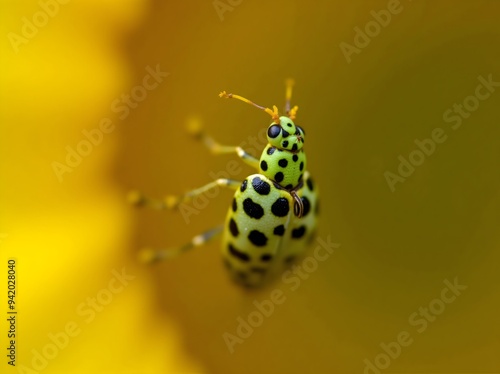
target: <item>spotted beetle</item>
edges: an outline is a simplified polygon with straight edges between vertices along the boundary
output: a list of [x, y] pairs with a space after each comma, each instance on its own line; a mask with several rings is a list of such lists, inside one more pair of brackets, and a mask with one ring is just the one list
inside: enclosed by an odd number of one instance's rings
[[235, 153], [246, 163], [258, 171], [241, 181], [222, 178], [179, 196], [169, 196], [161, 200], [151, 199], [136, 191], [132, 192], [129, 197], [131, 203], [158, 209], [173, 209], [216, 186], [227, 187], [236, 190], [226, 217], [225, 224], [196, 236], [188, 243], [178, 248], [162, 249], [145, 249], [140, 252], [142, 261], [150, 263], [174, 257], [187, 250], [202, 245], [219, 234], [223, 234], [222, 247], [223, 261], [234, 281], [244, 286], [255, 287], [262, 286], [281, 273], [302, 254], [314, 237], [317, 223], [318, 203], [317, 188], [306, 168], [306, 157], [303, 147], [305, 139], [305, 131], [294, 123], [298, 107], [290, 107], [292, 93], [293, 81], [289, 79], [286, 83], [286, 94], [285, 115], [280, 116], [275, 105], [272, 110], [258, 105], [239, 95], [221, 92], [219, 97], [237, 99], [264, 111], [272, 117], [272, 122], [267, 129], [267, 145], [258, 160], [238, 146], [223, 146], [217, 143], [198, 126], [192, 126], [189, 131], [215, 154]]

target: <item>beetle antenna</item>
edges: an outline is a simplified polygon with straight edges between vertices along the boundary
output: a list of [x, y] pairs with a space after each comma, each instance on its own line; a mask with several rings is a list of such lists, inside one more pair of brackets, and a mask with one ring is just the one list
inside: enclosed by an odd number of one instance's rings
[[294, 120], [296, 116], [296, 112], [298, 111], [298, 106], [291, 107], [291, 101], [293, 89], [295, 82], [292, 78], [288, 78], [285, 82], [286, 88], [286, 95], [285, 112], [290, 119]]
[[279, 124], [280, 122], [279, 117], [278, 110], [276, 106], [273, 106], [273, 110], [264, 107], [256, 104], [253, 102], [239, 95], [234, 94], [230, 93], [229, 94], [225, 91], [222, 91], [219, 95], [219, 97], [224, 98], [229, 98], [227, 99], [233, 98], [237, 99], [251, 105], [255, 106], [255, 107], [264, 111], [270, 115], [275, 123]]

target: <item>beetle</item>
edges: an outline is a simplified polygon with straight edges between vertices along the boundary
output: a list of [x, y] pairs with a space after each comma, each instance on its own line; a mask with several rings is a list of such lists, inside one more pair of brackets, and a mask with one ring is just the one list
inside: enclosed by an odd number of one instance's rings
[[195, 137], [200, 140], [215, 154], [235, 153], [246, 163], [258, 171], [241, 181], [220, 178], [202, 187], [190, 191], [180, 196], [168, 196], [161, 200], [151, 199], [134, 190], [128, 197], [134, 205], [151, 207], [158, 209], [174, 209], [216, 186], [226, 187], [235, 190], [224, 224], [194, 237], [191, 241], [181, 247], [166, 249], [145, 249], [140, 252], [142, 262], [152, 263], [174, 257], [194, 247], [200, 246], [222, 233], [222, 253], [224, 263], [234, 281], [241, 285], [249, 287], [258, 287], [267, 283], [281, 273], [295, 261], [305, 250], [314, 237], [317, 225], [318, 205], [318, 190], [307, 169], [306, 155], [304, 151], [305, 133], [302, 127], [294, 124], [298, 107], [290, 105], [294, 82], [290, 78], [286, 83], [286, 94], [285, 115], [279, 115], [276, 105], [271, 109], [263, 107], [241, 96], [223, 91], [218, 95], [223, 98], [240, 100], [268, 113], [273, 119], [267, 130], [267, 144], [258, 160], [239, 146], [223, 146], [217, 143], [198, 126], [192, 126], [190, 130]]

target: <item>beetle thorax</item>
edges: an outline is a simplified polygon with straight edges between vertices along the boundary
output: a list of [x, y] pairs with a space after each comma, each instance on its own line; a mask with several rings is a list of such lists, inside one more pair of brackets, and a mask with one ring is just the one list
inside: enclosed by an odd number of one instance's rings
[[302, 149], [296, 152], [280, 149], [268, 144], [261, 155], [260, 162], [260, 173], [279, 184], [283, 188], [290, 190], [299, 185], [302, 181], [304, 173], [306, 169], [306, 157], [305, 153]]

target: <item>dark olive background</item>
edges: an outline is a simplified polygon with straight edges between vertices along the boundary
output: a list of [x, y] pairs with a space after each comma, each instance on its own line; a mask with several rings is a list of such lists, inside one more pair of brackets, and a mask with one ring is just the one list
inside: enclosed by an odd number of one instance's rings
[[[191, 3], [157, 1], [141, 30], [134, 35], [129, 52], [140, 78], [146, 65], [159, 63], [170, 75], [156, 93], [130, 116], [122, 134], [123, 145], [115, 176], [125, 189], [137, 187], [155, 196], [181, 192], [211, 181], [209, 173], [224, 170], [233, 156], [214, 156], [190, 138], [183, 129], [188, 116], [200, 116], [206, 129], [222, 143], [237, 146], [269, 125], [269, 116], [242, 103], [218, 99], [219, 90], [241, 94], [264, 106], [283, 105], [283, 80], [291, 75], [296, 81], [293, 102], [300, 106], [296, 122], [305, 128], [309, 169], [320, 187], [321, 210], [319, 236], [340, 243], [340, 248], [294, 291], [280, 281], [261, 291], [245, 292], [229, 283], [220, 260], [218, 241], [153, 269], [159, 311], [180, 324], [186, 350], [210, 373], [297, 372], [363, 372], [365, 358], [372, 361], [382, 350], [378, 344], [395, 341], [399, 333], [406, 330], [414, 341], [389, 365], [388, 372], [483, 372], [499, 370], [498, 347], [498, 288], [500, 180], [499, 161], [500, 87], [454, 130], [443, 118], [444, 112], [474, 93], [480, 76], [499, 82], [500, 3], [493, 1], [401, 1], [402, 10], [357, 54], [352, 54], [349, 64], [341, 51], [340, 42], [354, 44], [355, 26], [363, 29], [373, 18], [370, 12], [388, 8], [385, 1], [356, 2], [244, 1], [220, 20], [210, 1]], [[232, 192], [221, 191], [199, 214], [191, 216], [188, 225], [178, 213], [137, 212], [133, 250], [143, 245], [164, 246], [181, 245], [197, 233], [223, 222]], [[226, 332], [236, 334], [238, 316], [245, 318], [253, 311], [252, 301], [267, 299], [274, 287], [283, 291], [287, 300], [230, 355], [222, 336]], [[414, 140], [429, 138], [435, 128], [442, 128], [447, 138], [392, 192], [383, 173], [397, 173], [400, 154], [406, 159], [417, 147]], [[445, 280], [456, 279], [468, 288], [421, 333], [409, 323], [409, 316], [441, 296]], [[252, 172], [244, 165], [237, 180]]]
[[[500, 87], [476, 89], [484, 77], [500, 83], [500, 2], [495, 0], [377, 1], [219, 0], [233, 6], [219, 18], [212, 1], [110, 0], [67, 1], [17, 52], [10, 42], [9, 33], [22, 33], [23, 21], [41, 12], [40, 0], [2, 1], [0, 15], [0, 130], [0, 270], [12, 256], [18, 260], [18, 365], [32, 368], [33, 355], [54, 346], [50, 336], [62, 331], [73, 321], [80, 329], [43, 369], [43, 373], [287, 373], [363, 373], [368, 362], [392, 373], [483, 373], [500, 371], [499, 277], [500, 221]], [[317, 237], [340, 246], [301, 281], [289, 277], [252, 292], [231, 284], [221, 261], [219, 239], [159, 266], [140, 265], [136, 256], [142, 246], [167, 247], [182, 245], [196, 235], [223, 222], [233, 195], [223, 189], [186, 222], [180, 213], [135, 209], [126, 202], [127, 191], [137, 188], [154, 197], [180, 193], [205, 184], [226, 170], [239, 180], [254, 172], [234, 155], [214, 156], [186, 133], [185, 124], [195, 116], [201, 120], [206, 130], [223, 144], [244, 146], [258, 156], [261, 150], [249, 144], [270, 125], [270, 116], [241, 102], [219, 99], [222, 89], [243, 95], [262, 105], [284, 107], [284, 80], [290, 76], [296, 80], [293, 103], [300, 106], [296, 122], [306, 130], [307, 165], [320, 190], [321, 210]], [[112, 103], [131, 92], [138, 94], [148, 66], [170, 74], [122, 119]], [[272, 291], [284, 301], [230, 352], [223, 337], [237, 334], [240, 321], [258, 317], [255, 303], [269, 304]], [[81, 149], [87, 140], [92, 150], [61, 176], [54, 171], [54, 162], [65, 163], [69, 150]], [[81, 131], [94, 131], [105, 117], [115, 126], [93, 147]], [[391, 189], [386, 176], [399, 170], [402, 159], [420, 163]], [[439, 133], [444, 140], [421, 160], [417, 144]], [[457, 127], [449, 112], [462, 103], [477, 105]], [[126, 271], [134, 280], [109, 296], [115, 271]], [[341, 48], [360, 41], [359, 29], [373, 35], [347, 59]], [[372, 14], [387, 15], [387, 7], [398, 12], [378, 30]], [[91, 298], [103, 301], [92, 320], [88, 319]], [[461, 294], [452, 300], [447, 282], [462, 284]], [[429, 308], [438, 315], [425, 326], [421, 308]], [[0, 333], [1, 349], [8, 347], [6, 334]], [[0, 306], [7, 306], [7, 293], [1, 292]], [[2, 317], [0, 331], [8, 331], [8, 321]], [[384, 353], [383, 346], [392, 348], [393, 358]], [[397, 339], [412, 342], [401, 348]], [[306, 255], [314, 255], [315, 243]]]

